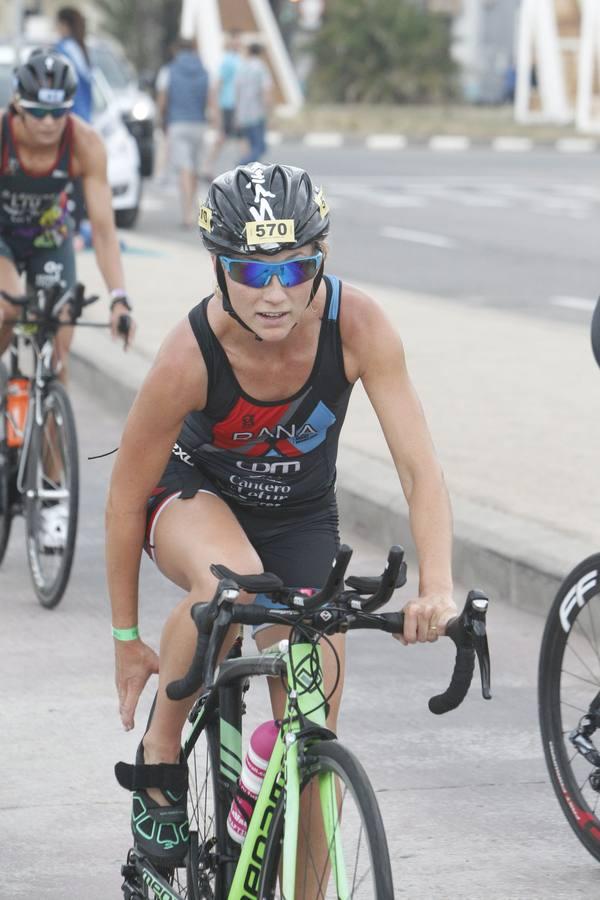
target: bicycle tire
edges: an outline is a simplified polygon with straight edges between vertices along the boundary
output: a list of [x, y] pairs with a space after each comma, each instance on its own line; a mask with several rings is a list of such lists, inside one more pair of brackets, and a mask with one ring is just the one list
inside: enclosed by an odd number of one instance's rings
[[11, 469], [11, 451], [7, 444], [6, 437], [6, 421], [5, 417], [6, 399], [6, 392], [8, 377], [4, 364], [0, 360], [0, 565], [4, 558], [8, 544], [11, 530], [12, 516], [10, 489]]
[[[61, 600], [68, 584], [74, 556], [78, 519], [79, 489], [78, 451], [75, 421], [70, 400], [63, 386], [53, 379], [46, 387], [42, 396], [42, 424], [33, 427], [26, 466], [25, 487], [25, 511], [27, 556], [34, 589], [41, 606], [53, 609]], [[50, 553], [42, 544], [43, 536], [41, 524], [45, 501], [39, 499], [37, 493], [47, 483], [66, 491], [68, 496], [66, 502], [67, 509], [64, 542]], [[62, 466], [62, 472], [50, 471], [53, 464]], [[54, 422], [54, 434], [50, 426], [50, 422]]]
[[187, 759], [189, 772], [188, 813], [190, 828], [190, 844], [186, 862], [187, 900], [223, 900], [222, 874], [217, 862], [217, 799], [219, 795], [219, 754], [218, 717], [213, 713], [210, 720], [188, 748]]
[[[394, 894], [390, 857], [382, 818], [374, 791], [362, 765], [350, 751], [336, 741], [325, 741], [314, 744], [307, 752], [307, 761], [301, 777], [301, 790], [303, 794], [318, 775], [328, 773], [336, 775], [344, 790], [337, 791], [341, 801], [341, 811], [337, 823], [342, 843], [349, 892], [343, 895], [356, 900], [393, 900]], [[258, 895], [263, 900], [284, 900], [277, 883], [284, 827], [285, 790], [278, 800], [265, 848]], [[370, 877], [348, 851], [354, 844], [354, 830], [359, 816], [361, 829], [358, 836], [357, 853], [363, 843], [367, 849]], [[330, 874], [327, 885], [323, 883], [320, 862], [319, 872], [315, 872], [315, 879], [320, 878], [317, 896], [321, 900], [331, 900], [338, 897], [335, 880]], [[304, 873], [317, 869], [308, 847]], [[356, 810], [346, 809], [346, 799], [350, 795], [356, 806]], [[310, 884], [309, 896], [314, 897], [314, 884]], [[309, 842], [308, 830], [305, 826], [303, 838]], [[299, 837], [303, 830], [301, 821], [299, 827]], [[303, 884], [304, 892], [309, 885]]]
[[538, 672], [538, 711], [543, 748], [552, 786], [566, 819], [585, 848], [600, 862], [600, 789], [594, 789], [589, 779], [595, 767], [577, 751], [569, 736], [578, 726], [590, 703], [600, 691], [600, 554], [595, 554], [580, 563], [565, 579], [559, 589], [547, 619], [541, 645]]

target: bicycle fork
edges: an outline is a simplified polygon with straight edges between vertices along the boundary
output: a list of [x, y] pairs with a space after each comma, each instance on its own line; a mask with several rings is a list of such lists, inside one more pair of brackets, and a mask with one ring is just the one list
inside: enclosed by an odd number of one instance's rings
[[600, 793], [600, 753], [596, 748], [592, 740], [592, 736], [600, 726], [600, 691], [595, 697], [590, 705], [588, 712], [581, 718], [576, 729], [570, 732], [568, 739], [577, 752], [585, 758], [589, 763], [595, 767], [589, 778], [590, 785], [594, 791]]

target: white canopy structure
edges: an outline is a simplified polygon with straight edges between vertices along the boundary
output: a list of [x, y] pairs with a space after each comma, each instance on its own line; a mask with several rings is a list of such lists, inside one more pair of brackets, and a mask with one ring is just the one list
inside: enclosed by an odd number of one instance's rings
[[[256, 33], [261, 39], [276, 82], [286, 107], [292, 112], [298, 109], [304, 101], [298, 78], [292, 64], [268, 0], [236, 0], [240, 7], [244, 6], [256, 24]], [[218, 0], [183, 0], [181, 32], [184, 37], [196, 37], [203, 61], [209, 71], [215, 75], [218, 68], [224, 44], [224, 34]]]
[[581, 131], [600, 132], [600, 96], [594, 92], [594, 88], [597, 83], [600, 72], [600, 0], [581, 0], [582, 4], [581, 23], [581, 33], [579, 50], [578, 81], [576, 112], [576, 125]]
[[[573, 111], [568, 101], [554, 0], [523, 0], [519, 19], [517, 49], [517, 77], [515, 97], [515, 117], [518, 122], [547, 121], [563, 123], [573, 118]], [[535, 73], [535, 88], [539, 97], [539, 109], [534, 109], [532, 105]], [[590, 0], [597, 6], [599, 0]]]

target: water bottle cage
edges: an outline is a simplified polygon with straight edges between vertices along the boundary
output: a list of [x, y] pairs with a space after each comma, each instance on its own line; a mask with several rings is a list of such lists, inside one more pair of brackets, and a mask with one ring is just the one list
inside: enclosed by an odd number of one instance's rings
[[[232, 801], [235, 805], [238, 812], [245, 821], [246, 826], [248, 826], [256, 803], [256, 797], [248, 793], [242, 784], [238, 781], [236, 790]], [[249, 816], [239, 802], [237, 802], [241, 799], [245, 800], [248, 804], [251, 810]]]

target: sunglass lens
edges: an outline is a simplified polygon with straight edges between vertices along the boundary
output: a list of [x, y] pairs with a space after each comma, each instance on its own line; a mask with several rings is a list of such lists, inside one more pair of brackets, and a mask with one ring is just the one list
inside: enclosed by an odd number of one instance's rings
[[316, 271], [316, 258], [310, 258], [294, 260], [283, 264], [280, 268], [279, 274], [281, 282], [284, 287], [294, 287], [315, 277]]
[[58, 119], [64, 116], [68, 111], [68, 109], [59, 107], [49, 109], [41, 107], [28, 107], [25, 111], [30, 115], [38, 119], [42, 119], [49, 115], [54, 119]]
[[271, 272], [271, 267], [267, 264], [259, 262], [233, 261], [230, 266], [229, 273], [234, 281], [245, 286], [256, 288], [263, 287], [268, 283]]

